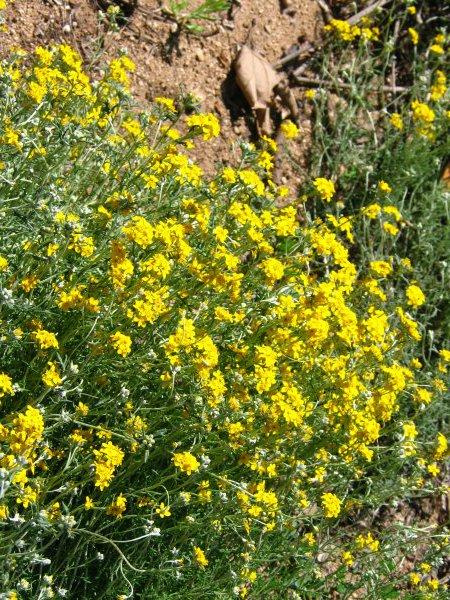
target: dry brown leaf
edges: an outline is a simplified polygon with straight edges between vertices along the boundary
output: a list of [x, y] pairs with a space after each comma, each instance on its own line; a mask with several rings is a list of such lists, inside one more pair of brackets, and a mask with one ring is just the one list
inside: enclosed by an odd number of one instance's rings
[[270, 131], [269, 112], [269, 107], [272, 99], [274, 87], [280, 82], [281, 77], [268, 61], [247, 46], [243, 46], [236, 59], [234, 65], [236, 76], [236, 81], [244, 95], [250, 106], [256, 113], [259, 128], [264, 132]]
[[446, 189], [450, 190], [450, 160], [447, 160], [447, 161], [442, 170], [441, 175], [440, 177], [441, 181]]

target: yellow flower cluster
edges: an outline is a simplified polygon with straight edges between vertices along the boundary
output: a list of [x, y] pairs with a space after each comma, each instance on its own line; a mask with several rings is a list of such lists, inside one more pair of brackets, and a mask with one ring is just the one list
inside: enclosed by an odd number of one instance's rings
[[102, 490], [109, 486], [117, 467], [121, 465], [124, 457], [124, 453], [121, 449], [110, 442], [102, 444], [99, 450], [94, 450], [95, 462], [95, 486], [100, 488]]
[[374, 26], [371, 27], [370, 19], [366, 18], [362, 18], [362, 26], [356, 25], [351, 25], [348, 21], [337, 19], [331, 19], [329, 23], [323, 27], [325, 31], [333, 33], [342, 41], [350, 42], [356, 39], [360, 38], [364, 40], [378, 40], [380, 32], [378, 27]]
[[175, 466], [188, 475], [191, 475], [191, 473], [198, 470], [200, 466], [200, 464], [193, 454], [187, 452], [181, 453], [175, 453], [173, 457], [173, 462]]
[[322, 200], [329, 202], [333, 197], [335, 193], [335, 188], [334, 184], [331, 180], [324, 178], [319, 177], [314, 180], [313, 184], [319, 195]]
[[[46, 537], [39, 552], [61, 526], [69, 531], [63, 538], [68, 550], [87, 554], [75, 562], [71, 580], [86, 580], [85, 564], [93, 563], [101, 539], [108, 569], [148, 570], [149, 551], [154, 563], [182, 574], [214, 567], [216, 549], [226, 539], [228, 556], [236, 556], [239, 595], [257, 581], [258, 548], [289, 540], [306, 518], [318, 535], [306, 532], [298, 541], [311, 553], [329, 522], [365, 502], [366, 484], [387, 457], [393, 456], [397, 470], [409, 477], [419, 457], [428, 459], [423, 478], [433, 474], [447, 451], [443, 434], [425, 448], [414, 414], [445, 389], [445, 383], [431, 384], [413, 356], [422, 328], [407, 311], [423, 306], [425, 296], [399, 257], [386, 255], [374, 244], [357, 265], [351, 259], [359, 224], [368, 230], [384, 220], [393, 228], [405, 223], [396, 206], [383, 204], [392, 188], [386, 183], [370, 190], [380, 200], [353, 214], [340, 213], [333, 202], [329, 214], [299, 222], [296, 204], [282, 207], [276, 201], [285, 194], [271, 179], [273, 145], [264, 139], [262, 152], [246, 146], [239, 168], [225, 167], [209, 180], [185, 151], [195, 135], [208, 139], [220, 133], [214, 116], [194, 114], [186, 118], [187, 135], [175, 130], [176, 106], [164, 98], [152, 112], [137, 115], [128, 110], [127, 91], [132, 66], [124, 55], [113, 61], [95, 84], [85, 80], [79, 56], [63, 46], [38, 51], [19, 68], [17, 80], [5, 76], [4, 91], [14, 89], [8, 123], [1, 122], [7, 177], [1, 191], [12, 205], [10, 229], [15, 235], [1, 240], [1, 283], [9, 298], [7, 319], [0, 324], [5, 351], [0, 376], [2, 407], [0, 464], [9, 481], [0, 510], [15, 555], [17, 535], [7, 516], [18, 510], [32, 532], [37, 522]], [[336, 192], [332, 179], [318, 177], [307, 185], [318, 198], [330, 203]], [[412, 105], [417, 123], [433, 124], [433, 117], [421, 102]], [[390, 284], [400, 271], [406, 294], [393, 295]], [[17, 160], [25, 165], [30, 181], [23, 190], [23, 170], [15, 180]], [[20, 570], [34, 577], [38, 569], [22, 560]], [[374, 550], [376, 539], [364, 537], [359, 546]], [[50, 183], [44, 194], [40, 177], [31, 174], [44, 172]], [[356, 559], [340, 550], [338, 555], [348, 567]], [[45, 147], [48, 155], [30, 153], [34, 146]], [[150, 545], [147, 538], [161, 536], [162, 544]], [[39, 203], [24, 201], [21, 194], [39, 198]], [[439, 356], [443, 371], [448, 352]], [[60, 157], [50, 168], [45, 161]]]

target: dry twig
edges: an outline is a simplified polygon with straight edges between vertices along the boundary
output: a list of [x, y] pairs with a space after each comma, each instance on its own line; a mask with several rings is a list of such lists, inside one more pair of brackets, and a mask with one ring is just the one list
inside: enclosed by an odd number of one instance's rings
[[[352, 89], [356, 86], [353, 84], [341, 82], [334, 82], [321, 79], [311, 79], [313, 78], [295, 76], [294, 73], [294, 78], [297, 83], [312, 87], [338, 88], [347, 89]], [[394, 88], [392, 86], [384, 85], [378, 88], [385, 92], [396, 93], [401, 93], [409, 90], [409, 88], [407, 87], [398, 86]], [[372, 91], [376, 91], [375, 89]]]
[[272, 66], [276, 69], [279, 69], [286, 64], [290, 62], [300, 56], [305, 54], [305, 59], [315, 52], [315, 49], [310, 42], [305, 42], [300, 45], [298, 49], [290, 53], [283, 57]]
[[372, 4], [364, 9], [360, 11], [353, 16], [346, 20], [348, 24], [354, 25], [360, 21], [363, 17], [367, 16], [379, 8], [380, 8], [391, 2], [393, 0], [378, 0]]
[[328, 23], [333, 19], [333, 15], [329, 7], [324, 0], [316, 0], [316, 2], [320, 7], [324, 15], [323, 15], [326, 22]]

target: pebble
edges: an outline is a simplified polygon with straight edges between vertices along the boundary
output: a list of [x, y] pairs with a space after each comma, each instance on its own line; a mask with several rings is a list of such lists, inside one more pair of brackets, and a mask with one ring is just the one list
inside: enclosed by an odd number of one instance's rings
[[65, 24], [62, 28], [62, 31], [65, 33], [69, 33], [71, 32], [71, 28], [69, 24]]
[[195, 56], [196, 60], [200, 62], [204, 60], [204, 53], [202, 49], [200, 48], [198, 48], [195, 52]]

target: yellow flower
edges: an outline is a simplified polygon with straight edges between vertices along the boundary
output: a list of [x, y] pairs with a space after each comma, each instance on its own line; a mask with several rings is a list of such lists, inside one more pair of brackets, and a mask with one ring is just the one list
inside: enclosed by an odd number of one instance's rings
[[89, 412], [89, 407], [84, 403], [80, 401], [79, 402], [76, 408], [76, 412], [82, 415], [83, 416], [87, 416], [87, 415]]
[[440, 70], [436, 70], [434, 82], [430, 89], [430, 97], [432, 101], [437, 101], [444, 97], [447, 91], [447, 80], [446, 76], [444, 72]]
[[396, 221], [398, 222], [402, 220], [402, 216], [399, 210], [395, 206], [391, 205], [388, 205], [383, 207], [383, 212], [386, 214], [393, 216]]
[[370, 268], [373, 272], [382, 277], [385, 277], [391, 274], [393, 271], [392, 265], [386, 261], [371, 261], [370, 264]]
[[210, 114], [195, 114], [187, 117], [186, 122], [187, 126], [194, 129], [198, 128], [201, 132], [205, 141], [218, 136], [220, 132], [220, 125], [218, 119], [214, 115], [209, 113]]
[[196, 562], [199, 566], [203, 568], [207, 566], [209, 562], [201, 548], [197, 546], [195, 546], [193, 550], [194, 552], [194, 557]]
[[198, 471], [200, 464], [194, 455], [189, 452], [184, 452], [180, 453], [175, 453], [172, 459], [175, 466], [179, 468], [183, 472], [189, 475], [194, 471]]
[[6, 258], [1, 255], [0, 256], [0, 272], [5, 271], [8, 267], [8, 262]]
[[23, 278], [20, 285], [26, 293], [28, 293], [34, 289], [37, 285], [39, 280], [38, 279], [35, 275], [31, 275]]
[[404, 127], [403, 119], [401, 115], [398, 113], [393, 113], [390, 117], [390, 122], [392, 126], [401, 131]]
[[325, 518], [333, 518], [337, 517], [340, 513], [341, 509], [341, 503], [338, 497], [331, 493], [324, 493], [321, 497], [322, 503], [322, 507], [324, 511]]
[[54, 362], [51, 361], [47, 363], [47, 369], [42, 375], [42, 380], [47, 387], [53, 388], [58, 386], [62, 383], [62, 379], [60, 375]]
[[132, 342], [131, 338], [127, 335], [121, 333], [118, 331], [111, 335], [110, 339], [114, 348], [120, 356], [125, 357], [131, 352], [131, 348]]
[[424, 388], [417, 388], [414, 395], [414, 399], [420, 404], [424, 404], [426, 405], [430, 404], [432, 400], [432, 396], [431, 392], [430, 392]]
[[419, 40], [419, 35], [417, 31], [413, 28], [408, 28], [408, 33], [413, 45], [417, 45]]
[[361, 30], [358, 26], [349, 24], [347, 21], [338, 19], [331, 19], [329, 23], [324, 28], [325, 31], [329, 31], [333, 32], [337, 35], [339, 39], [350, 42], [352, 41], [361, 35]]
[[383, 193], [387, 194], [392, 192], [392, 189], [387, 182], [386, 182], [382, 180], [378, 182], [378, 189]]
[[434, 591], [438, 590], [439, 586], [439, 580], [435, 578], [431, 578], [427, 580], [427, 585], [430, 589]]
[[59, 247], [59, 244], [57, 243], [49, 243], [47, 247], [47, 256], [52, 256], [55, 254]]
[[73, 249], [77, 253], [84, 257], [91, 257], [94, 252], [95, 248], [92, 237], [88, 237], [81, 234], [76, 233], [72, 235], [72, 239], [68, 246], [69, 249]]
[[432, 44], [429, 49], [429, 50], [435, 54], [440, 55], [444, 54], [444, 49], [441, 45], [437, 44]]
[[428, 473], [434, 477], [436, 477], [439, 475], [440, 471], [440, 470], [437, 464], [435, 463], [431, 463], [427, 465], [427, 469]]
[[297, 137], [299, 133], [299, 129], [296, 124], [289, 120], [284, 120], [280, 127], [282, 134], [288, 139], [293, 139]]
[[0, 372], [0, 398], [4, 397], [6, 395], [14, 395], [14, 392], [12, 380], [7, 374], [3, 373]]
[[319, 177], [314, 180], [313, 185], [316, 189], [320, 196], [322, 200], [329, 202], [332, 198], [335, 193], [335, 188], [334, 184], [331, 180], [324, 178]]
[[114, 474], [115, 468], [123, 463], [124, 454], [122, 450], [111, 442], [106, 443], [103, 443], [99, 450], [94, 450], [94, 455], [96, 459], [94, 464], [95, 470], [95, 486], [100, 488], [102, 490], [108, 487]]
[[162, 501], [159, 506], [160, 507], [157, 507], [155, 511], [161, 519], [169, 516], [171, 516], [171, 514], [170, 507], [165, 505]]
[[275, 258], [268, 258], [261, 263], [260, 266], [269, 281], [272, 283], [282, 278], [284, 274], [284, 266], [282, 262]]
[[341, 556], [341, 558], [343, 562], [346, 566], [352, 566], [354, 563], [354, 558], [352, 554], [348, 551], [344, 551]]
[[373, 552], [377, 552], [379, 549], [379, 540], [376, 540], [372, 535], [370, 531], [365, 535], [361, 534], [356, 537], [356, 544], [359, 549], [368, 548]]
[[448, 448], [448, 443], [446, 438], [443, 434], [439, 432], [437, 435], [436, 442], [436, 448], [434, 454], [435, 461], [436, 460], [440, 460], [445, 456], [446, 456]]
[[316, 539], [313, 533], [312, 532], [308, 532], [304, 534], [302, 539], [303, 539], [306, 544], [311, 547], [316, 543]]
[[370, 219], [374, 219], [380, 215], [381, 211], [382, 210], [380, 205], [376, 203], [367, 206], [362, 209], [363, 214], [369, 218]]
[[33, 336], [35, 340], [38, 344], [41, 349], [45, 349], [54, 348], [58, 349], [59, 345], [56, 337], [54, 333], [42, 329], [34, 332]]
[[397, 226], [396, 226], [391, 223], [386, 222], [384, 223], [383, 224], [383, 230], [390, 235], [394, 236], [398, 234], [399, 230]]
[[412, 284], [407, 287], [406, 292], [407, 301], [408, 305], [417, 308], [423, 305], [425, 301], [425, 296], [419, 286]]
[[413, 120], [416, 122], [420, 122], [429, 125], [435, 120], [435, 114], [433, 110], [426, 104], [418, 101], [419, 100], [414, 100], [411, 105], [413, 113]]
[[117, 518], [121, 518], [126, 509], [127, 500], [121, 492], [118, 497], [109, 505], [106, 511], [107, 515], [113, 516]]
[[176, 109], [175, 104], [173, 99], [165, 97], [155, 97], [153, 101], [171, 111], [172, 112], [176, 112]]
[[122, 227], [122, 231], [128, 238], [136, 243], [143, 248], [147, 247], [153, 242], [154, 232], [152, 225], [143, 217], [139, 216], [133, 216], [131, 220], [127, 225]]

